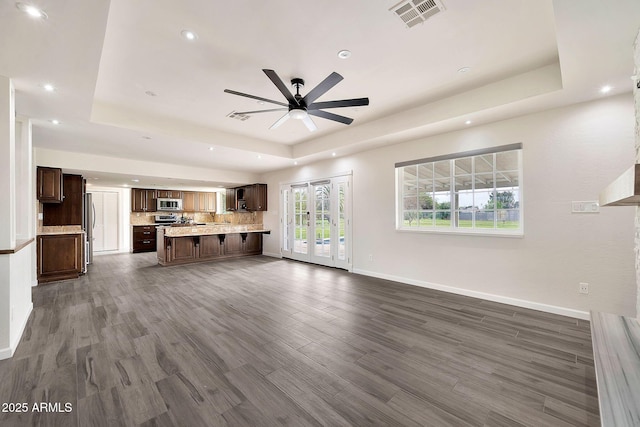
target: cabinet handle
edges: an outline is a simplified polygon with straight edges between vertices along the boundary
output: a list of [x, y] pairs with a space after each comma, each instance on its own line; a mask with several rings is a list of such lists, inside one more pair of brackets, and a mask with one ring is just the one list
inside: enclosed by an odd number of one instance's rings
[[152, 242], [149, 240], [144, 240], [143, 242], [144, 244], [148, 244]]
[[151, 234], [151, 232], [143, 232], [143, 234]]

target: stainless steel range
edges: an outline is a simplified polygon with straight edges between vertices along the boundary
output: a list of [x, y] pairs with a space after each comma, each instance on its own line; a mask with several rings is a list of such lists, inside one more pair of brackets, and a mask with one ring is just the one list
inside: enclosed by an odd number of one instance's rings
[[164, 215], [155, 215], [155, 225], [170, 225], [178, 222], [178, 216], [174, 214], [166, 214]]

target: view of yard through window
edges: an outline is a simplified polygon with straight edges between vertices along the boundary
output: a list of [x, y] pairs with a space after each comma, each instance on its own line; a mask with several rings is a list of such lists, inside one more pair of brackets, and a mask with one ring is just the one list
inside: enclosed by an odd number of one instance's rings
[[406, 162], [396, 165], [398, 193], [397, 229], [413, 230], [463, 231], [468, 230], [492, 232], [520, 232], [522, 228], [522, 218], [520, 177], [521, 163], [521, 145], [517, 144], [503, 149], [499, 148], [484, 150], [479, 154], [463, 153], [412, 162]]

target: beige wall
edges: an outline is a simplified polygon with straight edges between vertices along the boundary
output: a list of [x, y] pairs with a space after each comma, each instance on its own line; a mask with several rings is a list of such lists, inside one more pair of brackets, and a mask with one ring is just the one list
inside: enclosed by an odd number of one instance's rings
[[[564, 108], [552, 110], [360, 153], [355, 155], [267, 174], [262, 179], [269, 184], [270, 210], [264, 214], [265, 227], [275, 231], [265, 238], [265, 253], [276, 254], [280, 253], [279, 224], [279, 184], [323, 177], [353, 170], [353, 267], [355, 272], [492, 299], [585, 318], [590, 309], [635, 316], [636, 290], [634, 264], [634, 207], [602, 208], [599, 214], [571, 214], [571, 201], [597, 200], [599, 192], [616, 177], [634, 163], [634, 109], [631, 95], [627, 94]], [[523, 142], [524, 180], [524, 238], [516, 238], [407, 233], [395, 231], [395, 187], [394, 166], [396, 162], [517, 142]], [[590, 283], [590, 295], [578, 294], [578, 282]]]

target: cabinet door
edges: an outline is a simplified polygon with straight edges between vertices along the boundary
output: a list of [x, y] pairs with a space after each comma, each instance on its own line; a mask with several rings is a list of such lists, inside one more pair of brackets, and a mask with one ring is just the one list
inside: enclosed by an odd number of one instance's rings
[[197, 207], [198, 200], [197, 193], [193, 192], [183, 192], [183, 211], [189, 212], [193, 212], [197, 211]]
[[242, 240], [240, 234], [226, 234], [224, 242], [224, 255], [234, 255], [242, 253]]
[[177, 237], [171, 239], [172, 241], [171, 249], [172, 255], [171, 259], [177, 261], [186, 260], [192, 260], [196, 258], [195, 249], [194, 237]]
[[145, 201], [144, 210], [148, 212], [153, 212], [157, 210], [157, 205], [156, 190], [150, 190], [146, 189], [148, 190], [144, 190], [145, 194]]
[[267, 211], [267, 184], [255, 184], [250, 186], [246, 187], [246, 196], [247, 210], [256, 211]]
[[145, 190], [139, 189], [131, 189], [131, 208], [132, 212], [144, 212], [146, 207], [146, 198], [145, 200], [146, 195]]
[[262, 253], [262, 234], [258, 233], [247, 233], [244, 243], [243, 248], [243, 252], [247, 254], [258, 254]]
[[77, 225], [82, 225], [83, 207], [83, 177], [78, 175], [63, 174], [63, 189], [64, 195], [63, 202], [58, 204], [52, 203], [43, 204], [43, 226], [50, 226]]
[[222, 245], [218, 235], [209, 235], [205, 236], [200, 236], [199, 258], [208, 258], [220, 256], [222, 253]]
[[204, 212], [215, 212], [216, 208], [216, 193], [198, 193], [198, 203], [199, 211]]
[[37, 199], [43, 203], [61, 203], [63, 200], [63, 175], [61, 169], [57, 168], [37, 167]]
[[182, 191], [174, 190], [157, 190], [157, 198], [166, 198], [181, 199], [182, 197]]
[[83, 238], [83, 234], [66, 234], [62, 235], [46, 235], [38, 236], [37, 243], [38, 282], [44, 282], [78, 277], [82, 269], [82, 258]]
[[234, 188], [227, 188], [225, 191], [226, 206], [226, 210], [229, 211], [236, 211], [237, 209], [236, 189]]

